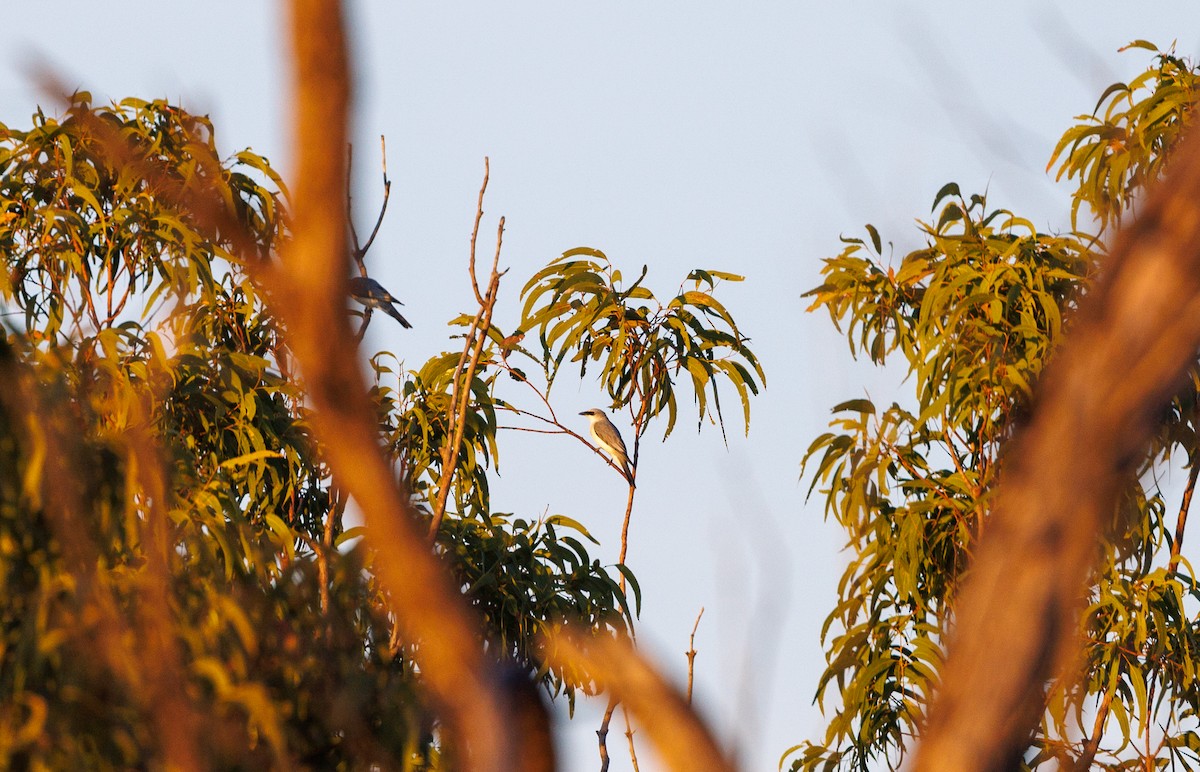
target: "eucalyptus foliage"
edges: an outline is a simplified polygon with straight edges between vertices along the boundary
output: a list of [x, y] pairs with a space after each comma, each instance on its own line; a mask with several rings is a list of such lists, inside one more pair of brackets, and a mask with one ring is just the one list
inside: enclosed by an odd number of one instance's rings
[[[1078, 229], [1063, 234], [1041, 233], [1029, 222], [949, 183], [935, 196], [932, 222], [920, 226], [927, 245], [894, 261], [875, 228], [867, 225], [867, 239], [845, 238], [842, 253], [825, 261], [822, 284], [810, 292], [812, 310], [824, 308], [847, 338], [852, 353], [907, 372], [911, 398], [883, 405], [856, 398], [836, 406], [831, 430], [812, 442], [803, 464], [827, 511], [847, 531], [850, 560], [823, 631], [828, 661], [815, 698], [831, 716], [824, 738], [788, 749], [781, 762], [794, 770], [897, 769], [919, 734], [943, 657], [942, 641], [954, 618], [956, 592], [978, 538], [986, 538], [992, 493], [1004, 458], [1005, 442], [1029, 405], [1032, 386], [1068, 327], [1076, 305], [1103, 260], [1102, 233], [1132, 207], [1144, 186], [1164, 174], [1171, 142], [1190, 121], [1198, 74], [1193, 64], [1139, 41], [1131, 47], [1155, 50], [1155, 61], [1143, 75], [1105, 90], [1093, 115], [1081, 116], [1055, 149], [1050, 165], [1077, 182], [1072, 219]], [[1113, 517], [1110, 538], [1096, 546], [1102, 556], [1080, 626], [1086, 640], [1082, 679], [1047, 685], [1047, 708], [1024, 761], [1029, 768], [1195, 768], [1200, 762], [1197, 590], [1191, 568], [1178, 552], [1197, 463], [1197, 379], [1179, 393]], [[1168, 518], [1158, 481], [1172, 460], [1183, 458], [1192, 472], [1178, 518]], [[1085, 204], [1096, 233], [1085, 233], [1079, 224]], [[1004, 641], [996, 641], [996, 657], [1004, 657]]]
[[[332, 482], [310, 428], [304, 392], [288, 370], [287, 333], [268, 312], [253, 274], [287, 238], [286, 189], [266, 159], [248, 150], [222, 159], [208, 120], [161, 101], [95, 106], [85, 92], [74, 96], [62, 119], [37, 112], [28, 131], [0, 126], [0, 294], [6, 322], [0, 366], [0, 767], [43, 769], [159, 768], [191, 753], [201, 765], [223, 768], [438, 768], [443, 750], [409, 648], [438, 642], [397, 642], [358, 529], [342, 521], [347, 504]], [[622, 588], [584, 547], [587, 530], [567, 517], [524, 519], [491, 513], [486, 476], [497, 460], [494, 372], [486, 371], [470, 387], [464, 448], [456, 462], [456, 507], [443, 524], [436, 548], [460, 577], [465, 597], [481, 611], [480, 647], [557, 693], [591, 688], [545, 666], [537, 656], [538, 633], [566, 617], [601, 630], [623, 630], [631, 613]], [[374, 390], [382, 443], [423, 513], [449, 429], [445, 410], [456, 372], [450, 356], [439, 356], [412, 373], [380, 354]], [[173, 731], [193, 745], [172, 745]]]
[[569, 250], [532, 277], [523, 289], [522, 329], [537, 330], [541, 351], [538, 357], [551, 387], [565, 361], [578, 362], [580, 377], [585, 377], [589, 365], [599, 370], [598, 377], [615, 407], [630, 407], [635, 434], [632, 460], [637, 461], [637, 445], [650, 420], [666, 414], [664, 438], [672, 433], [678, 414], [675, 377], [686, 372], [698, 412], [698, 426], [707, 418], [725, 428], [719, 388], [722, 383], [734, 389], [741, 405], [744, 424], [748, 432], [751, 395], [756, 395], [765, 378], [761, 365], [728, 310], [714, 296], [719, 281], [742, 282], [742, 276], [716, 270], [692, 270], [675, 295], [664, 303], [646, 286], [647, 267], [626, 287], [621, 273], [600, 250], [583, 247]]

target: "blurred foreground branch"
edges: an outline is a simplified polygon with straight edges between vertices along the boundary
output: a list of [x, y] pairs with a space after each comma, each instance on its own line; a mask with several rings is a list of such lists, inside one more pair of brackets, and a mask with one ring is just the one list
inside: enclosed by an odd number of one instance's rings
[[1072, 667], [1079, 643], [1078, 625], [1089, 577], [1124, 484], [1128, 483], [1163, 409], [1178, 390], [1200, 344], [1200, 134], [1193, 132], [1174, 152], [1171, 172], [1151, 195], [1140, 217], [1121, 233], [1097, 283], [1084, 299], [1064, 345], [1044, 372], [1028, 422], [1008, 448], [996, 508], [955, 608], [960, 610], [943, 679], [918, 756], [918, 770], [1016, 770], [1044, 707], [1046, 681]]
[[631, 712], [670, 769], [691, 772], [731, 772], [736, 768], [726, 757], [708, 730], [680, 693], [646, 662], [629, 641], [600, 636], [570, 628], [562, 628], [548, 640], [548, 655], [566, 667], [586, 674]]
[[486, 661], [475, 632], [482, 627], [422, 539], [407, 500], [380, 450], [375, 419], [355, 356], [356, 349], [344, 309], [349, 259], [343, 213], [344, 163], [350, 95], [349, 64], [339, 3], [334, 0], [294, 0], [289, 6], [295, 63], [293, 144], [297, 155], [294, 195], [294, 235], [277, 274], [269, 276], [272, 308], [284, 322], [314, 408], [314, 427], [337, 482], [360, 504], [367, 524], [366, 537], [375, 557], [372, 566], [391, 599], [392, 609], [450, 733], [465, 751], [459, 764], [467, 770], [502, 770], [516, 764], [506, 746], [497, 680]]

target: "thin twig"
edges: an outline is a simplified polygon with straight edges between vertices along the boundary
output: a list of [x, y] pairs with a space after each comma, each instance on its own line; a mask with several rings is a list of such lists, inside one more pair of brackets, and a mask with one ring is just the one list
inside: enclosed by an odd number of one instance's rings
[[[381, 206], [371, 233], [365, 245], [360, 243], [353, 219], [352, 210], [351, 178], [353, 150], [352, 144], [347, 144], [347, 168], [345, 188], [346, 206], [346, 219], [353, 246], [351, 253], [361, 276], [366, 277], [368, 273], [365, 264], [365, 258], [379, 231], [386, 212], [390, 195], [391, 183], [387, 175], [386, 148], [385, 137], [381, 135], [382, 174], [384, 191]], [[364, 306], [361, 312], [361, 323], [355, 337], [356, 342], [362, 341], [371, 320], [373, 309], [369, 306]]]
[[627, 740], [632, 766], [634, 772], [639, 772], [639, 768], [636, 751], [633, 738], [634, 732], [631, 726], [627, 706], [623, 705], [621, 707], [626, 728], [625, 735]]
[[1168, 567], [1168, 575], [1175, 573], [1179, 565], [1182, 545], [1191, 501], [1200, 471], [1200, 459], [1196, 459], [1190, 464], [1189, 476], [1180, 507], [1173, 541], [1171, 547], [1170, 557]]
[[363, 258], [373, 244], [379, 231], [386, 212], [390, 195], [391, 182], [388, 177], [387, 172], [386, 147], [385, 136], [381, 134], [381, 141], [382, 175], [384, 191], [382, 202], [375, 224], [367, 241], [358, 251]]
[[498, 425], [497, 430], [507, 430], [521, 432], [544, 434], [550, 435], [569, 434], [568, 431], [561, 429], [537, 429], [528, 427], [524, 427], [504, 425]]
[[600, 772], [608, 772], [610, 760], [607, 748], [606, 741], [612, 716], [617, 705], [617, 701], [610, 697], [610, 701], [603, 717], [600, 727], [596, 733], [598, 738], [599, 752], [601, 763]]
[[476, 250], [476, 243], [480, 224], [483, 214], [483, 202], [490, 175], [490, 160], [485, 156], [485, 171], [483, 181], [480, 189], [477, 206], [477, 211], [470, 241], [469, 258], [469, 270], [473, 290], [478, 304], [482, 307], [485, 302], [479, 290], [475, 264]]
[[[628, 546], [628, 533], [630, 524], [632, 508], [636, 492], [636, 488], [631, 482], [628, 489], [626, 510], [624, 514], [621, 535], [621, 546], [618, 562], [623, 568], [625, 565]], [[622, 572], [619, 583], [622, 594], [625, 594], [626, 584], [625, 576]], [[633, 634], [632, 619], [630, 622], [630, 630], [632, 636]]]
[[1075, 765], [1076, 772], [1086, 772], [1091, 769], [1102, 738], [1103, 731], [1115, 691], [1114, 687], [1109, 687], [1105, 692], [1101, 702], [1097, 709], [1091, 735], [1086, 743], [1080, 756]]
[[[487, 340], [498, 292], [500, 280], [504, 273], [498, 270], [505, 220], [502, 216], [498, 224], [495, 252], [486, 296], [480, 295], [475, 269], [475, 251], [478, 229], [482, 216], [482, 203], [488, 180], [488, 163], [485, 157], [485, 174], [480, 193], [475, 224], [472, 234], [469, 261], [473, 289], [480, 305], [467, 334], [463, 351], [456, 367], [448, 423], [453, 439], [442, 448], [442, 469], [439, 481], [438, 495], [434, 505], [428, 535], [431, 541], [435, 539], [445, 514], [458, 455], [465, 432], [467, 408], [471, 392], [470, 386], [478, 369]], [[469, 354], [470, 360], [463, 368]]]
[[353, 144], [347, 143], [346, 151], [347, 155], [346, 165], [345, 184], [346, 219], [350, 236], [354, 246], [353, 255], [362, 275], [366, 275], [365, 268], [363, 264], [362, 255], [359, 245], [359, 240], [352, 213], [352, 178]]
[[700, 620], [705, 610], [702, 606], [697, 617], [689, 638], [689, 649], [685, 652], [688, 662], [688, 673], [686, 697], [689, 706], [692, 702], [694, 671], [694, 661], [697, 654], [694, 645], [694, 640]]
[[[566, 434], [578, 440], [607, 463], [611, 467], [624, 476], [623, 470], [615, 462], [599, 448], [582, 435], [572, 430], [560, 422], [556, 417], [549, 418], [507, 404], [504, 409], [510, 412], [537, 420], [556, 427], [557, 431], [543, 430], [524, 427], [509, 426], [497, 427], [517, 431], [550, 434]], [[506, 370], [512, 369], [504, 365], [492, 362], [492, 364]], [[529, 384], [536, 394], [546, 400], [536, 388]]]

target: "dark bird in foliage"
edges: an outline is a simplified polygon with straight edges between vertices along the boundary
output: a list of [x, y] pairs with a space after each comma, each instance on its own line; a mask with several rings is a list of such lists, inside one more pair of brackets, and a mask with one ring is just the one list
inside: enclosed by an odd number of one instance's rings
[[349, 279], [349, 287], [351, 296], [358, 302], [367, 307], [381, 310], [396, 320], [405, 328], [413, 327], [396, 309], [393, 304], [404, 305], [385, 288], [373, 279], [363, 276], [356, 276]]

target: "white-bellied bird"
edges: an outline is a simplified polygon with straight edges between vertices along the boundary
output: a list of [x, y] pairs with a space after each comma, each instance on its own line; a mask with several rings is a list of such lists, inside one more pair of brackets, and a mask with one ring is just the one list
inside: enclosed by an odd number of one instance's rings
[[605, 412], [597, 407], [579, 413], [589, 418], [591, 435], [601, 449], [608, 453], [620, 466], [630, 484], [634, 485], [633, 469], [624, 443], [618, 430], [608, 418]]
[[381, 310], [396, 320], [405, 328], [413, 327], [396, 309], [393, 304], [404, 305], [385, 288], [372, 278], [363, 276], [354, 276], [349, 279], [349, 286], [351, 297], [364, 306]]

